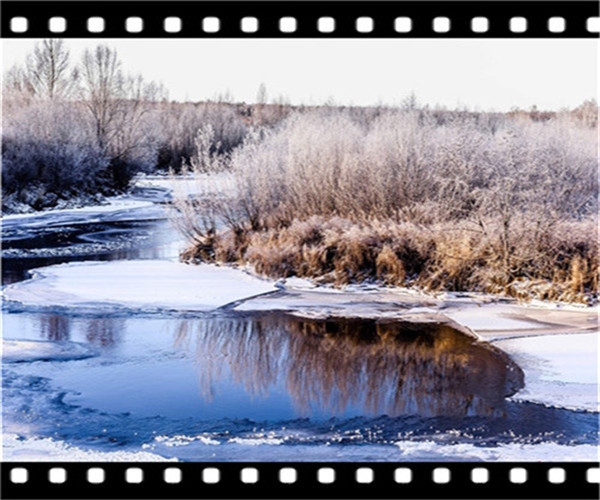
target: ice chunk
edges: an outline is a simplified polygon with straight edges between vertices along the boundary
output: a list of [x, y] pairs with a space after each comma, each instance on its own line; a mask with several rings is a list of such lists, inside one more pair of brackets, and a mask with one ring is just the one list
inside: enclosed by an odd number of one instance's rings
[[262, 280], [237, 269], [206, 264], [190, 265], [172, 261], [141, 260], [135, 261], [92, 262], [72, 263], [37, 269], [32, 279], [5, 287], [3, 294], [5, 299], [19, 302], [26, 305], [50, 307], [86, 307], [102, 305], [149, 310], [168, 310], [209, 311], [248, 298], [276, 290], [273, 282]]
[[544, 335], [495, 341], [494, 344], [510, 355], [518, 363], [525, 373], [525, 388], [511, 398], [515, 400], [531, 401], [553, 406], [594, 411], [599, 410], [598, 387], [598, 333], [583, 333], [582, 334]]

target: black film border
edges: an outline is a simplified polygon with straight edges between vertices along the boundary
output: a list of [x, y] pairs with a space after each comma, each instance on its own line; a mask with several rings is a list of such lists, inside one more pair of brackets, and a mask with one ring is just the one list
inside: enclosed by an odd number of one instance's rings
[[[2, 38], [38, 38], [49, 37], [72, 38], [598, 38], [597, 26], [600, 20], [589, 22], [599, 16], [599, 3], [592, 0], [524, 1], [383, 1], [379, 0], [321, 1], [158, 1], [28, 1], [2, 0], [1, 5], [2, 14], [1, 33]], [[324, 17], [335, 19], [334, 30], [320, 31], [318, 20]], [[133, 17], [143, 19], [143, 29], [128, 31], [126, 20]], [[51, 30], [49, 20], [56, 17], [64, 19], [66, 28], [60, 31]], [[255, 18], [258, 23], [257, 29], [243, 30], [240, 21], [245, 18]], [[450, 21], [450, 29], [436, 29], [433, 19], [442, 17]], [[88, 22], [91, 17], [103, 19], [101, 30], [90, 31]], [[218, 29], [202, 29], [203, 18], [218, 19]], [[165, 29], [165, 19], [169, 17], [179, 19], [178, 30]], [[511, 29], [512, 18], [526, 19], [526, 29]], [[554, 30], [548, 26], [551, 18], [563, 19], [564, 27]], [[14, 18], [28, 19], [25, 27], [15, 29], [10, 24]], [[282, 18], [294, 18], [293, 30], [281, 29]], [[395, 21], [399, 18], [410, 19], [410, 29], [399, 28]], [[483, 29], [474, 28], [473, 19], [487, 19]], [[369, 18], [365, 30], [357, 25], [358, 18]]]

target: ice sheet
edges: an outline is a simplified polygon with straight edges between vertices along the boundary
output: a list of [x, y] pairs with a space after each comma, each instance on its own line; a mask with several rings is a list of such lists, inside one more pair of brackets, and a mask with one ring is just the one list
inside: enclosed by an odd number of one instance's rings
[[99, 214], [105, 214], [127, 210], [131, 210], [153, 206], [152, 201], [137, 200], [128, 196], [120, 196], [108, 198], [108, 202], [103, 205], [94, 205], [75, 208], [52, 210], [48, 210], [31, 213], [6, 215], [1, 218], [4, 226], [8, 223], [17, 222], [24, 224], [49, 217]]
[[454, 311], [444, 311], [446, 315], [458, 322], [477, 332], [486, 331], [513, 330], [534, 329], [543, 327], [544, 325], [536, 322], [510, 318], [505, 316], [511, 312], [514, 308], [507, 306], [491, 304], [479, 307], [474, 306]]
[[166, 440], [146, 445], [146, 449], [165, 456], [175, 455], [184, 460], [213, 461], [236, 461], [242, 455], [246, 461], [387, 461], [406, 462], [429, 461], [533, 461], [538, 462], [542, 459], [547, 462], [580, 461], [598, 461], [598, 448], [594, 445], [584, 445], [572, 446], [554, 443], [524, 444], [503, 444], [496, 446], [478, 446], [471, 444], [442, 444], [432, 441], [398, 441], [385, 445], [353, 444], [299, 445], [289, 446], [280, 441], [270, 438], [260, 440], [235, 438], [217, 446], [204, 440], [179, 441], [177, 446]]
[[79, 343], [66, 341], [59, 342], [41, 341], [8, 340], [4, 339], [2, 343], [2, 362], [7, 363], [42, 361], [64, 361], [82, 359], [94, 356], [96, 354], [94, 350], [88, 346]]
[[216, 193], [231, 194], [235, 187], [234, 179], [231, 173], [223, 172], [222, 173], [204, 174], [194, 174], [173, 176], [159, 175], [139, 175], [135, 182], [135, 186], [145, 188], [156, 188], [165, 189], [173, 193], [175, 197], [181, 196], [196, 195], [208, 193]]
[[247, 298], [276, 290], [274, 284], [249, 275], [241, 270], [213, 265], [187, 265], [179, 262], [152, 260], [71, 263], [37, 269], [32, 279], [7, 286], [3, 292], [5, 299], [19, 302], [25, 305], [49, 307], [86, 307], [111, 306], [149, 310], [209, 311]]
[[598, 333], [585, 333], [583, 334], [551, 335], [543, 335], [495, 341], [494, 344], [509, 354], [521, 367], [525, 373], [525, 388], [511, 398], [515, 400], [530, 401], [553, 406], [594, 411], [599, 411], [598, 382]]

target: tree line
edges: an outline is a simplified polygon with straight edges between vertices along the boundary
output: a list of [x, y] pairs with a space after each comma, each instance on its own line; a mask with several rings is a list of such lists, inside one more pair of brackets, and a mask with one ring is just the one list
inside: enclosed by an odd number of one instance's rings
[[270, 106], [263, 103], [253, 106], [232, 103], [233, 99], [225, 96], [215, 101], [192, 103], [171, 102], [163, 85], [126, 72], [116, 50], [102, 44], [84, 51], [79, 60], [74, 60], [63, 40], [49, 39], [38, 43], [22, 64], [15, 65], [4, 74], [3, 85], [3, 212], [36, 210], [76, 203], [91, 203], [94, 199], [124, 191], [138, 172], [179, 170], [191, 161], [200, 146], [208, 147], [211, 154], [226, 155], [243, 142], [251, 124], [276, 122], [288, 112], [283, 104]]

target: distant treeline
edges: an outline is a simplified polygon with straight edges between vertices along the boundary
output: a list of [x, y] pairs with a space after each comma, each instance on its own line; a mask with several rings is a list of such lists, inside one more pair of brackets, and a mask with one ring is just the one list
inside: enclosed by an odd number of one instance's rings
[[[315, 107], [298, 107], [283, 103], [266, 103], [266, 88], [260, 86], [256, 104], [234, 103], [232, 97], [197, 103], [169, 102], [165, 89], [160, 84], [146, 81], [142, 76], [127, 74], [115, 50], [103, 45], [85, 51], [79, 61], [74, 61], [62, 40], [51, 39], [39, 42], [23, 63], [13, 67], [4, 74], [3, 101], [2, 182], [3, 212], [51, 208], [79, 199], [84, 203], [90, 202], [90, 196], [113, 194], [127, 189], [132, 178], [139, 172], [176, 171], [189, 167], [196, 171], [211, 171], [228, 168], [230, 155], [247, 139], [254, 129], [274, 129], [292, 113], [313, 112]], [[516, 110], [510, 113], [477, 113], [418, 108], [415, 98], [409, 98], [400, 107], [419, 112], [440, 124], [467, 116], [477, 126], [496, 128], [507, 119], [552, 120], [558, 113]], [[327, 104], [320, 109], [336, 108], [344, 111], [356, 122], [366, 127], [389, 109], [382, 107], [342, 107]], [[589, 127], [596, 126], [597, 105], [591, 101], [568, 113]]]

